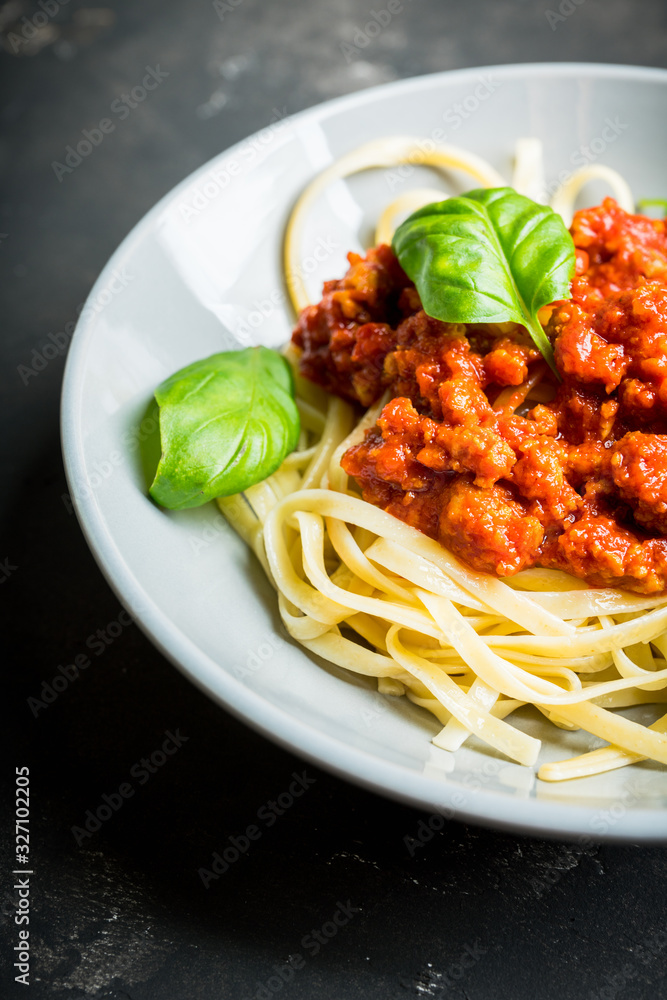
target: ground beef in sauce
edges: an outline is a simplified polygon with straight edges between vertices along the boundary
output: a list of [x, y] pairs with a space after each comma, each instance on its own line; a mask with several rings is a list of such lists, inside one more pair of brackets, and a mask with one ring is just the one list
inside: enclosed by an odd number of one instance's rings
[[[665, 222], [625, 213], [609, 198], [598, 207], [577, 212], [571, 230], [578, 258], [571, 299], [553, 305], [547, 325], [561, 379], [557, 384], [524, 329], [515, 325], [462, 327], [435, 320], [424, 314], [416, 291], [387, 245], [370, 250], [365, 258], [349, 254], [350, 269], [344, 279], [325, 283], [323, 301], [303, 311], [293, 335], [303, 375], [330, 391], [367, 408], [388, 388], [391, 396], [375, 428], [343, 457], [342, 466], [360, 485], [364, 498], [438, 540], [474, 568], [506, 576], [535, 565], [562, 569], [599, 586], [621, 586], [640, 593], [655, 593], [667, 588], [667, 232]], [[542, 403], [522, 408], [522, 384], [541, 373]]]

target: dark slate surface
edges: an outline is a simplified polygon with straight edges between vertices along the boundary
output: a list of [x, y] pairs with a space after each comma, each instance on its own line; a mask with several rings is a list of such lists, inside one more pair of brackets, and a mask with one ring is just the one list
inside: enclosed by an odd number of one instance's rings
[[[59, 447], [58, 404], [64, 360], [62, 352], [25, 384], [19, 373], [75, 316], [101, 267], [124, 235], [165, 192], [206, 159], [265, 124], [276, 106], [291, 112], [356, 89], [416, 74], [471, 65], [540, 60], [589, 60], [667, 65], [667, 9], [662, 1], [573, 0], [534, 2], [409, 0], [381, 35], [346, 59], [340, 43], [351, 43], [373, 8], [346, 0], [240, 0], [220, 8], [202, 0], [114, 0], [97, 9], [72, 0], [1, 3], [0, 272], [2, 276], [3, 419], [1, 593], [7, 617], [1, 704], [6, 708], [0, 964], [3, 996], [169, 1000], [270, 997], [399, 1000], [418, 997], [508, 1000], [561, 997], [650, 999], [667, 996], [664, 884], [667, 857], [664, 848], [604, 845], [586, 849], [448, 823], [411, 857], [404, 840], [426, 830], [421, 813], [363, 792], [286, 754], [213, 705], [160, 656], [134, 625], [128, 627], [36, 718], [26, 702], [121, 612], [62, 499], [66, 490]], [[14, 984], [15, 898], [12, 892], [14, 766], [31, 770], [31, 986]], [[148, 65], [169, 75], [73, 173], [57, 181], [50, 164], [102, 118], [121, 94], [141, 82]], [[78, 845], [70, 829], [130, 779], [136, 791], [95, 833]], [[198, 874], [235, 837], [242, 850], [227, 870], [205, 888]], [[303, 773], [309, 790], [280, 816], [262, 810]], [[151, 775], [138, 763], [163, 745], [166, 730], [187, 740]], [[247, 846], [241, 838], [253, 824], [260, 835]]]

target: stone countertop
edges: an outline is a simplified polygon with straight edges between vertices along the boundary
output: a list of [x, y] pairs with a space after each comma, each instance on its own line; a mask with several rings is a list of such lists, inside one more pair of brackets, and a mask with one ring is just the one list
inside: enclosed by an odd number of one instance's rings
[[[376, 39], [363, 34], [366, 20], [388, 4], [357, 5], [348, 0], [216, 0], [109, 0], [103, 8], [62, 0], [0, 2], [0, 173], [0, 262], [3, 328], [2, 402], [6, 408], [0, 492], [5, 529], [0, 553], [5, 645], [3, 691], [7, 733], [0, 952], [1, 995], [62, 1000], [205, 1000], [327, 997], [336, 1000], [623, 998], [650, 1000], [667, 995], [664, 883], [667, 867], [666, 849], [605, 844], [587, 849], [449, 822], [429, 831], [425, 815], [340, 781], [278, 748], [217, 707], [181, 676], [128, 620], [93, 560], [68, 504], [59, 444], [58, 407], [68, 330], [102, 266], [127, 232], [161, 196], [209, 157], [265, 125], [275, 107], [291, 112], [370, 85], [438, 70], [509, 62], [581, 60], [667, 66], [667, 9], [661, 0], [544, 0], [403, 1]], [[28, 991], [14, 983], [15, 907], [11, 875], [14, 766], [29, 766], [31, 778], [31, 983]], [[113, 109], [116, 126], [72, 172], [53, 169], [67, 151], [152, 70], [160, 82], [145, 100]], [[99, 643], [91, 667], [39, 710], [29, 701], [90, 643]], [[87, 812], [102, 803], [108, 795], [110, 817], [92, 834], [81, 830]], [[272, 806], [296, 778], [308, 789], [286, 809]], [[209, 879], [200, 876], [231, 843], [228, 869]], [[245, 836], [263, 809], [260, 836]], [[118, 795], [131, 774], [135, 796]]]

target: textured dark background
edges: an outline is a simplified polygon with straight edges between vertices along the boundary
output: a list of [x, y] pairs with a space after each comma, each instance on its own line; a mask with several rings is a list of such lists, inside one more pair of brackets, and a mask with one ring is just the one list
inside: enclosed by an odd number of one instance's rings
[[[2, 460], [0, 480], [4, 526], [0, 594], [7, 617], [0, 698], [4, 709], [3, 838], [0, 915], [0, 993], [5, 996], [126, 1000], [209, 1000], [280, 996], [344, 1000], [581, 998], [651, 1000], [667, 996], [664, 880], [667, 858], [664, 848], [604, 845], [582, 852], [564, 844], [515, 837], [450, 822], [411, 857], [403, 838], [416, 835], [426, 817], [306, 766], [313, 786], [207, 890], [196, 872], [254, 821], [259, 808], [285, 790], [304, 765], [215, 707], [160, 656], [135, 626], [128, 626], [81, 677], [35, 718], [27, 701], [121, 612], [61, 497], [66, 491], [59, 446], [58, 408], [64, 351], [24, 385], [21, 370], [74, 318], [104, 262], [132, 226], [173, 185], [214, 154], [266, 124], [276, 106], [291, 113], [342, 93], [412, 75], [465, 66], [540, 60], [585, 60], [667, 66], [667, 6], [663, 0], [561, 0], [561, 21], [557, 0], [412, 0], [380, 36], [349, 62], [340, 48], [384, 1], [238, 0], [219, 12], [206, 0], [115, 0], [100, 8], [76, 1], [0, 2], [0, 175], [0, 270], [2, 285]], [[13, 985], [12, 831], [14, 766], [31, 768], [32, 814], [31, 986]], [[58, 181], [50, 165], [107, 113], [111, 103], [157, 65], [170, 75], [73, 173]], [[189, 739], [100, 830], [77, 847], [70, 829], [129, 777], [133, 764], [161, 746], [164, 731], [178, 729]], [[354, 908], [347, 922], [315, 953], [306, 935], [330, 924], [341, 903]], [[290, 975], [284, 964], [298, 952], [306, 963]]]

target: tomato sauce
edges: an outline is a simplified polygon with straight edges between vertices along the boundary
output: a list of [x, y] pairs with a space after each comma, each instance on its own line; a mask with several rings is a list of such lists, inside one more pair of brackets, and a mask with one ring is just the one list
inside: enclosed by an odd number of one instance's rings
[[559, 568], [599, 586], [621, 586], [639, 593], [657, 593], [667, 588], [667, 232], [665, 222], [623, 212], [611, 198], [598, 207], [577, 212], [571, 229], [578, 263], [570, 300], [552, 304], [543, 315], [561, 379], [554, 378], [524, 329], [514, 324], [461, 326], [434, 320], [423, 312], [418, 294], [388, 246], [373, 248], [365, 257], [349, 254], [350, 269], [342, 280], [326, 282], [322, 302], [303, 310], [293, 335], [303, 374], [329, 391], [367, 408], [388, 389], [390, 398], [374, 428], [342, 458], [342, 466], [360, 485], [364, 498], [433, 537], [473, 567], [505, 577], [532, 566]]

